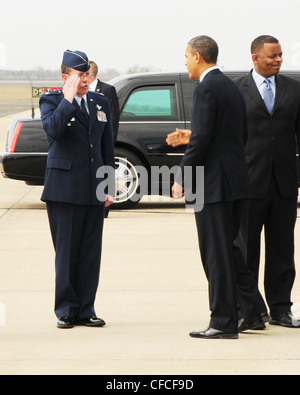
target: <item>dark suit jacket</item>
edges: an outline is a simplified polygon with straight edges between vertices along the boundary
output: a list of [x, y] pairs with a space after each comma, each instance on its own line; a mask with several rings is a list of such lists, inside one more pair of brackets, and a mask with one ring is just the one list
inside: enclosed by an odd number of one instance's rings
[[119, 127], [120, 114], [119, 101], [116, 91], [115, 87], [106, 83], [103, 82], [98, 79], [98, 81], [95, 92], [101, 93], [108, 98], [110, 104], [111, 110], [113, 128], [114, 140], [116, 141], [117, 139]]
[[300, 83], [292, 78], [279, 75], [276, 78], [276, 93], [274, 109], [271, 117], [268, 111], [252, 77], [252, 71], [249, 74], [237, 80], [236, 83], [244, 94], [247, 109], [248, 131], [248, 141], [245, 149], [247, 161], [249, 168], [249, 195], [251, 199], [261, 199], [265, 197], [273, 171], [276, 177], [281, 195], [286, 198], [296, 197], [298, 192], [297, 175], [296, 148], [296, 137], [300, 143]]
[[88, 124], [76, 101], [71, 104], [64, 97], [61, 91], [43, 95], [40, 100], [40, 105], [43, 127], [48, 137], [49, 149], [45, 179], [45, 185], [42, 197], [42, 201], [50, 201], [93, 206], [103, 205], [104, 201], [99, 201], [96, 195], [97, 187], [104, 180], [96, 177], [97, 171], [103, 165], [115, 168], [113, 135], [109, 102], [105, 97], [93, 92], [87, 94], [90, 118]]
[[196, 87], [193, 98], [192, 117], [192, 135], [181, 165], [183, 173], [185, 166], [204, 166], [204, 203], [229, 202], [247, 198], [248, 184], [247, 166], [245, 161], [244, 144], [247, 138], [246, 111], [243, 97], [236, 85], [219, 70], [213, 70], [207, 74], [202, 82]]

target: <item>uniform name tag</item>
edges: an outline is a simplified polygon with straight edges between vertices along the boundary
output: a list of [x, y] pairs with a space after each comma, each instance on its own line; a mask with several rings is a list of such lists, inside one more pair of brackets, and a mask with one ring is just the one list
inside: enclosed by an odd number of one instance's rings
[[107, 122], [107, 118], [105, 112], [101, 111], [98, 111], [97, 114], [98, 121], [103, 122]]

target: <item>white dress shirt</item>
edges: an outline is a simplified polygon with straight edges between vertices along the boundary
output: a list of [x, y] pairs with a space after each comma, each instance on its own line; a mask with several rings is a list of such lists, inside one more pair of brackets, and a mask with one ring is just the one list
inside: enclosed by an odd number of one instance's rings
[[214, 70], [219, 69], [218, 66], [212, 66], [203, 73], [200, 78], [200, 82], [202, 82], [205, 77], [210, 71]]
[[[264, 100], [263, 94], [263, 90], [265, 86], [264, 82], [266, 78], [259, 74], [253, 69], [252, 74], [252, 76], [256, 85], [263, 100]], [[274, 96], [275, 98], [276, 92], [276, 80], [275, 76], [272, 76], [267, 79], [272, 83], [270, 85]]]
[[95, 92], [97, 86], [98, 80], [96, 77], [95, 81], [90, 84], [89, 89], [91, 91]]
[[81, 102], [83, 98], [84, 100], [85, 106], [87, 110], [88, 115], [89, 113], [89, 109], [87, 103], [87, 95], [84, 95], [82, 98], [77, 96], [75, 96], [75, 99], [81, 109]]

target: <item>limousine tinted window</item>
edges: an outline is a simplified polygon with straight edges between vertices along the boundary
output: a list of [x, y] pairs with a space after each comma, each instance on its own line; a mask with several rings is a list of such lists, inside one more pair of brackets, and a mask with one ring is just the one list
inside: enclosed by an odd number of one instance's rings
[[134, 90], [129, 97], [125, 105], [121, 115], [121, 121], [136, 121], [137, 119], [142, 121], [161, 120], [178, 120], [178, 110], [175, 86], [161, 86], [159, 87], [156, 86], [152, 87], [144, 87]]

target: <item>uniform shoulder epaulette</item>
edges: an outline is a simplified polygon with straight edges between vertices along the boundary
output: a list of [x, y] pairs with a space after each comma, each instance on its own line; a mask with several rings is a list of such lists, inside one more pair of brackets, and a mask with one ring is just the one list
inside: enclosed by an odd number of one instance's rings
[[59, 91], [50, 91], [45, 93], [45, 95], [58, 95], [62, 93], [62, 90], [57, 90]]
[[99, 89], [93, 92], [94, 93], [98, 95], [105, 96], [103, 93], [101, 93]]

